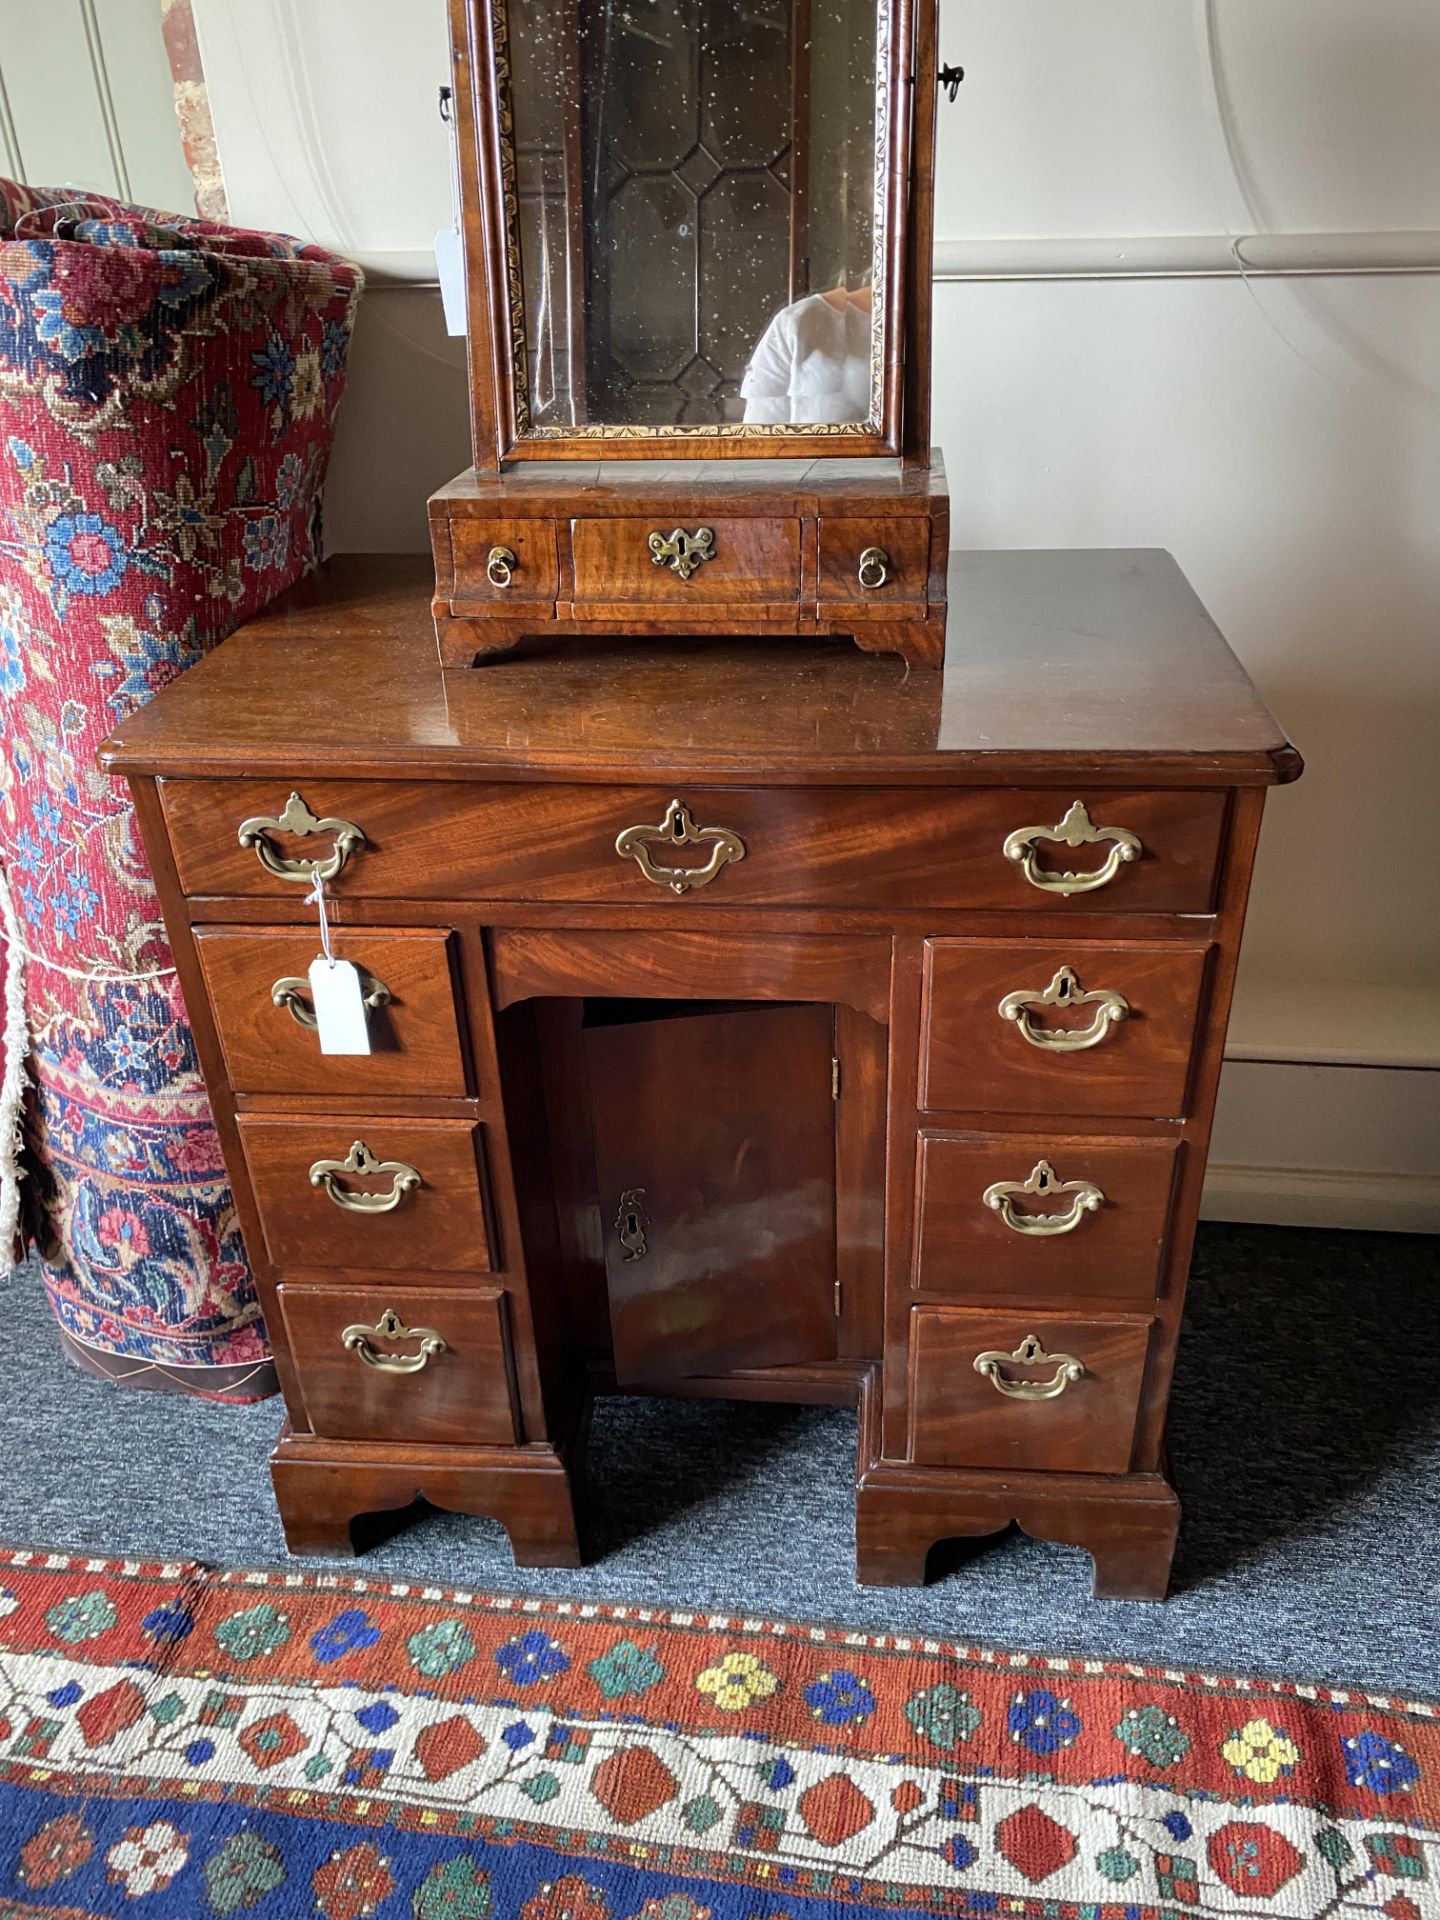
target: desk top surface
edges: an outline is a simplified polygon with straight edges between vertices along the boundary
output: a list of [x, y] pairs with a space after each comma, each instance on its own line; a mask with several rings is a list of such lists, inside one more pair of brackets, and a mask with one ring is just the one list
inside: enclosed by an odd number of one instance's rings
[[122, 723], [101, 754], [109, 770], [198, 776], [330, 771], [352, 775], [650, 781], [662, 776], [768, 784], [980, 783], [1084, 777], [1097, 784], [1264, 785], [1296, 778], [1302, 763], [1171, 557], [1159, 549], [954, 553], [950, 562], [947, 664], [943, 675], [863, 653], [845, 639], [536, 641], [478, 668], [441, 672], [430, 614], [431, 564], [426, 556], [353, 556], [334, 560]]

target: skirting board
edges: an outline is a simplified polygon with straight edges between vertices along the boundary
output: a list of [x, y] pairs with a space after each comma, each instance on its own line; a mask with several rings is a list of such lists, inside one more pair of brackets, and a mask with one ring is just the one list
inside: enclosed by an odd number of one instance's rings
[[1422, 1068], [1347, 1066], [1290, 1061], [1226, 1059], [1201, 1216], [1223, 1221], [1413, 1232], [1440, 1232], [1440, 1177], [1434, 1148], [1440, 1139], [1440, 1072]]
[[1207, 1171], [1201, 1213], [1206, 1220], [1260, 1224], [1440, 1234], [1440, 1176], [1361, 1173], [1344, 1170], [1237, 1166], [1211, 1163]]

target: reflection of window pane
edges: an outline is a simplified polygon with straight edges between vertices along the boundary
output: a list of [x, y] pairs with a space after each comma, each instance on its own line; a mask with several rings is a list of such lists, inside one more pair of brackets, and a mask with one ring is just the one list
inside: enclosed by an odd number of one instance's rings
[[742, 418], [741, 382], [774, 315], [810, 293], [869, 281], [874, 197], [875, 0], [508, 0], [517, 195], [531, 424], [553, 430], [602, 425], [724, 424]]

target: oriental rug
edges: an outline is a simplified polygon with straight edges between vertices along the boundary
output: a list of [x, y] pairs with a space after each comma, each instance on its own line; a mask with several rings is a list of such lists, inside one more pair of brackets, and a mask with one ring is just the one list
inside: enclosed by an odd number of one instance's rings
[[213, 1915], [299, 1920], [833, 1920], [860, 1912], [1149, 1920], [1192, 1915], [1371, 1916], [1422, 1920], [1440, 1897], [1440, 1708], [1315, 1687], [1005, 1652], [779, 1621], [499, 1596], [354, 1578], [0, 1552], [0, 1918]]

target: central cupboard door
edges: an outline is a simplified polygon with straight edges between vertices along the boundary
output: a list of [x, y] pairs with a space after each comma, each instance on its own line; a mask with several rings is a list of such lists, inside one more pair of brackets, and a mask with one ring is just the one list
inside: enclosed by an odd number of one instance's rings
[[754, 1006], [732, 1011], [667, 1014], [654, 1004], [611, 1009], [593, 1006], [585, 1037], [616, 1376], [622, 1386], [739, 1369], [821, 1361], [836, 1355], [835, 1125], [832, 1087], [833, 1015], [830, 1006]]

